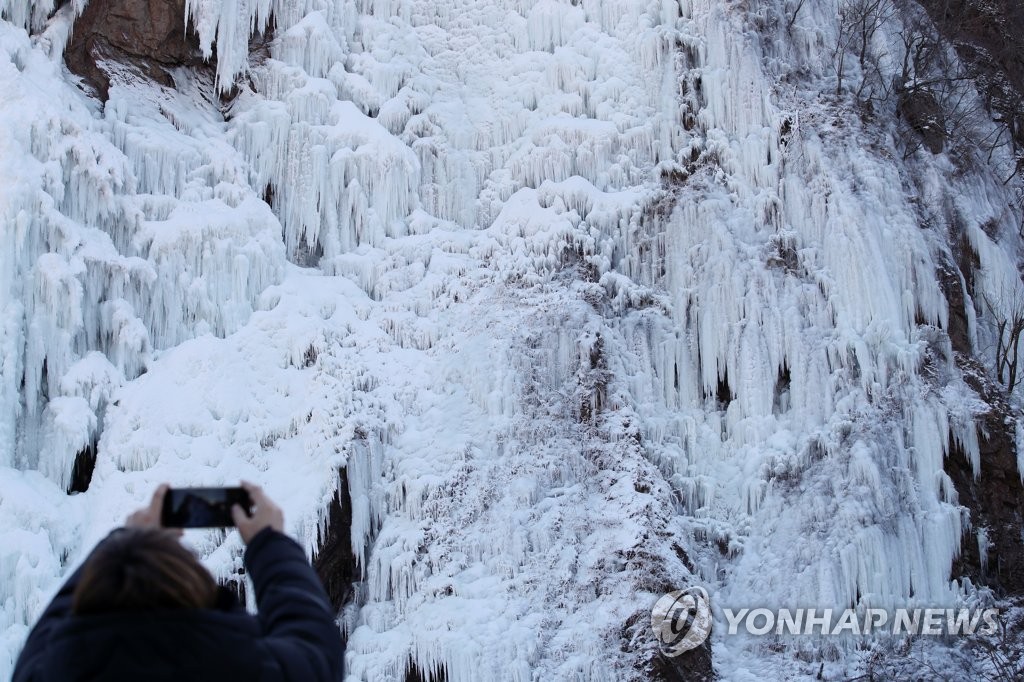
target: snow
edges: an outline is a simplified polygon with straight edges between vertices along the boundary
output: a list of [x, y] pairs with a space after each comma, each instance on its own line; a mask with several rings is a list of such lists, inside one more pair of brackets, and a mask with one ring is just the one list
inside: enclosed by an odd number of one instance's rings
[[[0, 1], [0, 208], [4, 227], [0, 277], [0, 575], [0, 673], [8, 674], [28, 629], [65, 573], [164, 480], [180, 486], [258, 481], [284, 507], [288, 528], [313, 555], [345, 466], [353, 518], [350, 541], [363, 577], [345, 614], [347, 679], [384, 679], [444, 668], [449, 680], [640, 679], [655, 640], [625, 631], [664, 591], [702, 584], [718, 607], [947, 605], [966, 598], [948, 572], [963, 542], [989, 542], [961, 509], [942, 462], [954, 449], [982, 468], [976, 416], [987, 409], [956, 369], [947, 334], [951, 312], [935, 274], [962, 236], [979, 256], [975, 285], [995, 311], [1011, 312], [1020, 298], [1017, 239], [992, 240], [985, 225], [1015, 225], [998, 169], [956, 173], [948, 157], [899, 161], [899, 153], [872, 137], [834, 92], [827, 62], [836, 16], [820, 2], [802, 12], [790, 35], [751, 31], [751, 14], [710, 0], [318, 1], [189, 0], [186, 11], [217, 74], [178, 70], [175, 89], [117, 79], [103, 108], [76, 90], [57, 60], [78, 3], [50, 18], [50, 6]], [[771, 676], [795, 662], [715, 633], [715, 665], [724, 680]], [[242, 549], [237, 535], [195, 531], [185, 536], [219, 579], [235, 575]], [[96, 443], [99, 456], [88, 492], [66, 495], [76, 454]], [[995, 347], [991, 312], [968, 304], [969, 341], [981, 354]], [[249, 39], [274, 17], [269, 56], [249, 56]]]

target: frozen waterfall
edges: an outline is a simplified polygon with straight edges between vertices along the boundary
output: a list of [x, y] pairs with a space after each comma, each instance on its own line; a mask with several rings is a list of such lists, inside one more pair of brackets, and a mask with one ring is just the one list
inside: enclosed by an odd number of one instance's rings
[[[665, 591], [701, 584], [719, 605], [862, 607], [957, 604], [976, 596], [950, 569], [973, 528], [943, 462], [963, 456], [980, 471], [978, 416], [988, 409], [956, 363], [949, 336], [951, 306], [937, 276], [961, 239], [978, 257], [975, 286], [995, 310], [1011, 311], [1024, 296], [1017, 268], [1021, 246], [1003, 150], [966, 170], [949, 153], [901, 158], [892, 137], [874, 133], [835, 91], [836, 1], [809, 1], [789, 27], [776, 20], [792, 3], [764, 0], [186, 0], [184, 16], [215, 70], [176, 69], [173, 89], [125, 71], [114, 74], [106, 103], [86, 95], [62, 65], [61, 50], [85, 4], [0, 0], [0, 315], [0, 679], [8, 676], [28, 629], [67, 572], [162, 481], [179, 486], [259, 481], [284, 508], [289, 531], [316, 553], [343, 467], [347, 471], [352, 548], [362, 578], [343, 614], [348, 680], [386, 680], [443, 671], [448, 682], [648, 679], [657, 644], [647, 627], [652, 602]], [[774, 679], [782, 668], [814, 678], [822, 653], [801, 660], [715, 633], [713, 662], [722, 680]], [[218, 578], [229, 580], [242, 565], [237, 534], [191, 531], [186, 537]], [[967, 304], [969, 344], [982, 357], [994, 344], [994, 320]], [[87, 491], [68, 494], [84, 452], [97, 456]], [[856, 658], [843, 650], [828, 659], [832, 671], [856, 672]], [[272, 30], [268, 54], [250, 54], [250, 35]], [[896, 19], [874, 37], [880, 47], [898, 40]]]

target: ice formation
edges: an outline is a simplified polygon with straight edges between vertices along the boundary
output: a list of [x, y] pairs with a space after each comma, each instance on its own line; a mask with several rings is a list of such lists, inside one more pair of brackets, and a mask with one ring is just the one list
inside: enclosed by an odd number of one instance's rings
[[[285, 507], [290, 529], [315, 553], [341, 468], [346, 466], [352, 510], [351, 543], [364, 579], [343, 616], [348, 680], [379, 680], [444, 669], [449, 681], [640, 678], [654, 640], [623, 645], [623, 628], [667, 589], [704, 584], [717, 604], [842, 607], [953, 604], [965, 594], [949, 572], [963, 542], [988, 543], [985, 528], [972, 529], [942, 464], [955, 448], [980, 469], [976, 415], [985, 408], [955, 367], [947, 335], [950, 311], [935, 274], [949, 256], [953, 222], [979, 257], [977, 286], [1005, 311], [1022, 297], [1014, 238], [993, 242], [990, 225], [1017, 234], [997, 171], [955, 172], [948, 154], [901, 163], [840, 103], [820, 95], [834, 88], [835, 1], [810, 2], [788, 32], [750, 26], [779, 10], [778, 3], [650, 0], [189, 0], [185, 8], [216, 75], [179, 70], [173, 90], [145, 82], [115, 81], [103, 108], [80, 92], [61, 69], [60, 49], [81, 6], [0, 0], [0, 206], [4, 228], [0, 275], [0, 678], [8, 674], [29, 626], [67, 571], [162, 480], [185, 486], [259, 480]], [[770, 675], [778, 663], [753, 646], [715, 640], [725, 680]], [[196, 532], [188, 538], [224, 580], [240, 567], [238, 538]], [[99, 452], [88, 491], [67, 496], [77, 453]], [[992, 345], [993, 325], [969, 305], [971, 342], [979, 354]], [[273, 26], [269, 55], [249, 55], [249, 37]]]

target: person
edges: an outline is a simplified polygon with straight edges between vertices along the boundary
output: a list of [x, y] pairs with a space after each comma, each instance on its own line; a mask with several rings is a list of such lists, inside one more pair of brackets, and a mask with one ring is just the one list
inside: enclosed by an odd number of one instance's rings
[[211, 575], [179, 541], [181, 531], [160, 527], [160, 511], [168, 486], [160, 485], [148, 506], [130, 515], [125, 524], [99, 543], [80, 568], [66, 581], [31, 631], [14, 669], [13, 682], [153, 681], [334, 682], [340, 678], [343, 652], [340, 632], [324, 588], [299, 545], [283, 533], [283, 513], [257, 485], [242, 482], [254, 504], [251, 516], [235, 504], [231, 515], [246, 545], [244, 564], [254, 587], [258, 614], [248, 614], [228, 588], [218, 587]]

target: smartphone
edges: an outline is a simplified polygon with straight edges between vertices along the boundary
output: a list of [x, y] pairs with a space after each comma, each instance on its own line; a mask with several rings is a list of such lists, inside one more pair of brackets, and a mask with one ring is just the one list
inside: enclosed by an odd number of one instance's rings
[[252, 513], [252, 502], [247, 491], [239, 486], [225, 488], [173, 488], [168, 490], [164, 498], [160, 523], [165, 527], [182, 528], [201, 528], [234, 526], [230, 508], [237, 503], [248, 513]]

